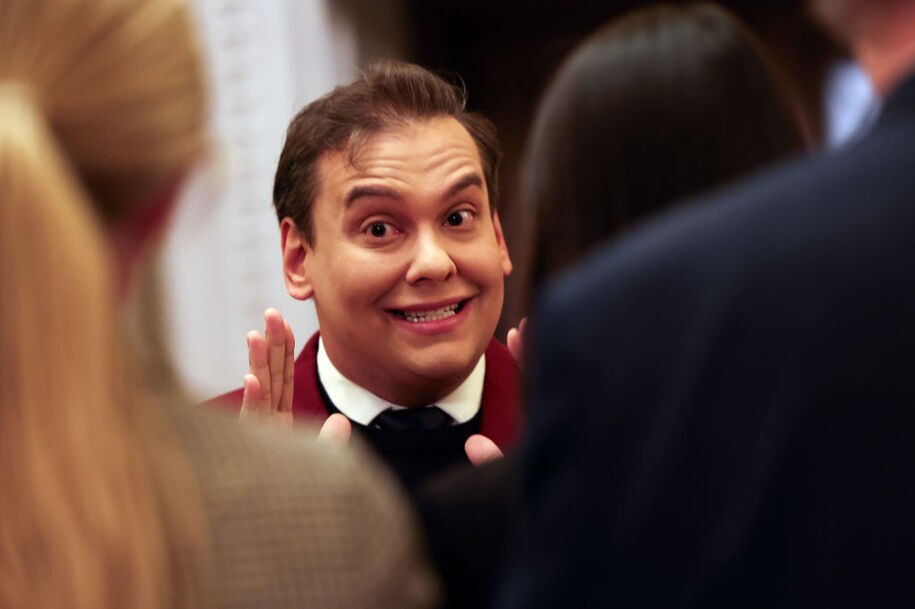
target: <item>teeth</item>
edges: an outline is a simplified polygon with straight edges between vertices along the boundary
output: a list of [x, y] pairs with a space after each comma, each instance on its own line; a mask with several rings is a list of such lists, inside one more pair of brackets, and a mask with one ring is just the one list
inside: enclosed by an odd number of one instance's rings
[[457, 303], [437, 309], [428, 311], [414, 311], [408, 312], [394, 311], [395, 315], [412, 323], [416, 323], [436, 321], [450, 317], [455, 315], [459, 305]]

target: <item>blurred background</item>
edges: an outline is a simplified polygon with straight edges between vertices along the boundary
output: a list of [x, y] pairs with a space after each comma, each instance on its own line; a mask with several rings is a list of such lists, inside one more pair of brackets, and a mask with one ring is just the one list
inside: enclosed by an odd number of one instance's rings
[[[505, 153], [501, 173], [501, 214], [510, 251], [516, 260], [525, 259], [517, 236], [522, 205], [518, 199], [517, 168], [538, 95], [565, 54], [593, 30], [616, 15], [649, 2], [610, 0], [464, 0], [450, 3], [421, 0], [192, 0], [211, 74], [214, 146], [208, 163], [192, 176], [162, 258], [162, 291], [171, 324], [167, 329], [177, 363], [191, 391], [204, 398], [239, 386], [247, 368], [246, 331], [263, 327], [263, 309], [275, 306], [290, 320], [300, 346], [317, 327], [312, 304], [291, 300], [283, 284], [278, 229], [271, 198], [273, 175], [289, 119], [305, 104], [340, 84], [353, 80], [364, 61], [381, 56], [417, 62], [467, 85], [470, 110], [482, 112], [497, 124]], [[879, 106], [867, 81], [839, 44], [829, 38], [809, 17], [802, 1], [719, 1], [742, 18], [761, 37], [791, 91], [794, 104], [813, 148], [842, 146], [871, 121]], [[526, 312], [509, 277], [499, 337]]]

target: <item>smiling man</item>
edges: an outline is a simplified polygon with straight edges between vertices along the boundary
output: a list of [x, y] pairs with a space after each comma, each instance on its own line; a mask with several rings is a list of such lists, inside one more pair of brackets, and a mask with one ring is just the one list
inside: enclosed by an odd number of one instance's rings
[[[467, 461], [465, 442], [473, 434], [483, 434], [504, 450], [513, 443], [519, 423], [517, 366], [506, 348], [492, 338], [503, 304], [504, 278], [512, 268], [495, 204], [499, 153], [494, 126], [485, 118], [465, 111], [462, 92], [419, 66], [395, 62], [370, 63], [360, 80], [335, 90], [304, 108], [291, 123], [276, 175], [273, 200], [280, 224], [285, 278], [290, 295], [299, 300], [314, 299], [320, 328], [292, 365], [292, 335], [276, 312], [268, 312], [266, 338], [249, 334], [253, 374], [246, 376], [246, 404], [264, 402], [271, 413], [322, 423], [332, 413], [342, 412], [410, 488], [451, 464]], [[239, 407], [243, 398], [241, 389], [220, 399]]]

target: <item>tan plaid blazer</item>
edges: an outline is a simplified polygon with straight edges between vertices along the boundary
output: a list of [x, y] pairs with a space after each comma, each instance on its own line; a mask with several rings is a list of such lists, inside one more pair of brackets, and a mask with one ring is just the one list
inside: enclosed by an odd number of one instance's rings
[[166, 407], [197, 476], [211, 541], [212, 569], [205, 588], [208, 609], [276, 608], [407, 609], [433, 606], [438, 588], [420, 547], [412, 510], [395, 490], [388, 474], [357, 447], [341, 447], [316, 442], [312, 434], [241, 424], [235, 418], [194, 406]]

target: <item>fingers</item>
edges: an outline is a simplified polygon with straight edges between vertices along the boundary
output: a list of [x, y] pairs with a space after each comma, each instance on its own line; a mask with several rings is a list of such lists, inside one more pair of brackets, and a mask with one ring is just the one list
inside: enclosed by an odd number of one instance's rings
[[239, 420], [255, 420], [260, 423], [272, 424], [278, 427], [291, 427], [293, 423], [292, 411], [286, 412], [272, 411], [264, 405], [264, 401], [262, 397], [262, 385], [255, 375], [249, 373], [244, 377], [243, 398]]
[[348, 444], [352, 431], [352, 424], [345, 416], [339, 413], [335, 413], [330, 415], [323, 425], [318, 435], [318, 439], [324, 441], [332, 442], [344, 445]]
[[517, 328], [512, 328], [508, 331], [506, 339], [506, 344], [511, 354], [520, 367], [523, 355], [523, 346], [525, 330], [528, 318], [524, 317]]
[[295, 344], [294, 335], [292, 330], [288, 323], [284, 319], [285, 349], [282, 396], [279, 403], [279, 411], [285, 413], [292, 413], [294, 381], [294, 364]]
[[263, 336], [254, 330], [246, 335], [248, 347], [249, 365], [249, 375], [254, 376], [259, 385], [259, 389], [256, 404], [252, 401], [248, 406], [265, 413], [270, 412], [272, 403], [270, 374], [268, 362], [268, 351], [267, 344]]
[[504, 455], [497, 445], [490, 439], [480, 434], [474, 434], [469, 437], [465, 443], [465, 451], [469, 459], [473, 465], [477, 466], [487, 462], [503, 458]]
[[265, 332], [267, 351], [267, 360], [270, 380], [268, 393], [270, 410], [281, 411], [280, 403], [283, 398], [283, 392], [285, 380], [287, 325], [281, 314], [275, 308], [268, 308], [264, 313], [265, 325]]
[[241, 419], [252, 416], [256, 416], [260, 413], [261, 399], [262, 401], [261, 390], [261, 384], [255, 375], [249, 373], [244, 376], [242, 407], [240, 414]]
[[294, 382], [294, 336], [290, 326], [276, 309], [271, 308], [264, 311], [265, 328], [264, 335], [252, 330], [247, 335], [249, 362], [249, 373], [245, 378], [241, 419], [254, 413], [281, 426], [292, 425], [293, 386]]
[[518, 328], [510, 328], [506, 337], [506, 345], [510, 352], [516, 363], [520, 363], [521, 353], [521, 342], [520, 333]]

